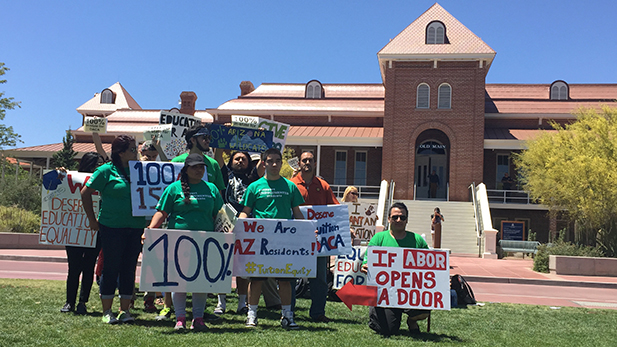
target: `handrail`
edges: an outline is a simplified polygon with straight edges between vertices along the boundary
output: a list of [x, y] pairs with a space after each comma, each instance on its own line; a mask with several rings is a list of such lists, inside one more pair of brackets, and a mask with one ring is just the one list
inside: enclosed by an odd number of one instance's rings
[[518, 190], [505, 190], [487, 189], [487, 193], [489, 201], [493, 203], [514, 204], [536, 204], [536, 202], [531, 199], [528, 191]]
[[472, 182], [469, 188], [471, 189], [472, 197], [472, 201], [474, 209], [474, 216], [476, 224], [477, 242], [478, 247], [479, 251], [480, 258], [482, 253], [481, 240], [481, 236], [483, 228], [482, 222], [480, 205], [478, 202], [476, 187], [475, 182]]

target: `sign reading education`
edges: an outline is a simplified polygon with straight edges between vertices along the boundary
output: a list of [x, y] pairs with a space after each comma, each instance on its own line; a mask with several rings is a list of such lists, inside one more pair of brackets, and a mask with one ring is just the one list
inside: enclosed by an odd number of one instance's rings
[[272, 141], [273, 135], [272, 131], [264, 131], [256, 129], [249, 129], [238, 127], [228, 127], [224, 125], [216, 124], [212, 124], [210, 127], [210, 132], [211, 138], [210, 146], [214, 148], [228, 149], [237, 151], [256, 152], [262, 153], [272, 146]]
[[251, 277], [262, 277], [291, 278], [304, 277], [315, 278], [317, 253], [314, 249], [316, 224], [314, 221], [300, 220], [256, 219], [249, 218], [247, 219], [239, 219], [233, 231], [236, 236], [234, 256], [234, 276]]
[[349, 207], [349, 223], [351, 228], [355, 230], [356, 237], [362, 241], [369, 241], [376, 232], [376, 226], [378, 218], [377, 213], [377, 209], [374, 204], [364, 203], [348, 203]]
[[146, 229], [144, 235], [143, 253], [140, 280], [140, 291], [166, 291], [209, 293], [231, 293], [231, 286], [234, 246], [234, 234], [226, 233], [166, 229]]
[[352, 253], [347, 255], [339, 255], [336, 260], [334, 271], [334, 276], [333, 289], [340, 289], [348, 282], [357, 285], [366, 285], [366, 275], [360, 271], [363, 263], [367, 248], [366, 246], [354, 246], [352, 249]]
[[[180, 178], [179, 175], [185, 163], [160, 162], [148, 161], [144, 162], [140, 161], [129, 161], [132, 212], [132, 216], [153, 216], [156, 211], [155, 208], [163, 192], [167, 186]], [[207, 168], [203, 178], [207, 182]]]
[[352, 243], [349, 225], [349, 214], [347, 205], [344, 204], [340, 205], [299, 206], [307, 220], [315, 220], [317, 223], [317, 230], [318, 232], [316, 244], [314, 248], [317, 252], [317, 256], [346, 255], [352, 253]]
[[[90, 229], [89, 221], [84, 211], [80, 191], [92, 174], [72, 171], [62, 172], [53, 170], [46, 172], [43, 176], [41, 215], [41, 226], [39, 237], [39, 244], [63, 245], [92, 248], [96, 247], [97, 231]], [[98, 212], [100, 198], [98, 192], [92, 196], [95, 216]]]
[[103, 117], [85, 117], [84, 122], [84, 132], [88, 132], [105, 133], [107, 132], [107, 119]]
[[372, 246], [367, 249], [368, 265], [368, 285], [377, 286], [377, 302], [376, 306], [385, 307], [411, 309], [450, 310], [449, 260], [447, 251], [437, 250], [388, 247], [376, 247]]
[[273, 143], [272, 148], [276, 148], [283, 153], [287, 135], [290, 129], [290, 125], [288, 124], [253, 116], [244, 116], [232, 115], [232, 126], [242, 127], [254, 129], [262, 128], [268, 131], [273, 131]]
[[195, 124], [201, 123], [201, 119], [197, 117], [189, 115], [164, 111], [160, 111], [159, 125], [171, 124], [172, 126], [170, 136], [171, 141], [166, 141], [162, 139], [160, 144], [165, 154], [169, 158], [173, 158], [186, 151], [186, 145], [185, 134], [187, 129]]

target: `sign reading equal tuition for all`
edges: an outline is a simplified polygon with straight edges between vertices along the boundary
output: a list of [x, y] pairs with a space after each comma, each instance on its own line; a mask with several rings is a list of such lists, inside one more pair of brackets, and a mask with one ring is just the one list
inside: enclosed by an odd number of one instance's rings
[[[92, 248], [96, 247], [97, 231], [91, 230], [88, 219], [83, 208], [80, 191], [92, 174], [72, 171], [62, 172], [53, 170], [46, 172], [43, 176], [41, 207], [41, 226], [39, 237], [39, 244], [63, 245]], [[100, 198], [97, 191], [92, 197], [95, 215], [98, 214]]]
[[209, 232], [168, 229], [146, 229], [144, 235], [143, 253], [140, 280], [140, 290], [145, 291], [216, 293], [227, 293], [231, 291], [234, 245], [234, 235], [230, 233]]
[[233, 231], [236, 237], [233, 276], [250, 277], [296, 278], [300, 277], [315, 278], [317, 253], [311, 249], [315, 241], [315, 234], [316, 226], [315, 221], [299, 220], [258, 219], [247, 218], [238, 220]]
[[413, 309], [450, 310], [449, 260], [447, 251], [437, 250], [388, 247], [376, 247], [372, 246], [367, 249], [368, 265], [368, 285], [377, 286], [377, 306], [382, 307]]
[[210, 131], [211, 139], [210, 146], [214, 148], [228, 149], [237, 151], [256, 152], [261, 153], [272, 147], [273, 132], [254, 129], [249, 129], [238, 127], [230, 127], [218, 124], [210, 124]]
[[352, 253], [352, 243], [349, 226], [349, 214], [347, 205], [344, 204], [340, 205], [299, 206], [307, 220], [315, 220], [317, 223], [317, 230], [318, 232], [316, 244], [313, 249], [317, 251], [317, 256], [346, 255]]

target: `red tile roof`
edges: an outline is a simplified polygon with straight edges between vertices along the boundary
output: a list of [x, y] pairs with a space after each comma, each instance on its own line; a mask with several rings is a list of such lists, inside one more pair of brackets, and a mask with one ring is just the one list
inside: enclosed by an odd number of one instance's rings
[[549, 132], [554, 132], [557, 130], [547, 130], [525, 129], [519, 129], [497, 128], [487, 128], [484, 132], [484, 139], [497, 140], [530, 140], [536, 137], [544, 131]]
[[341, 127], [319, 126], [291, 126], [288, 136], [297, 137], [354, 137], [375, 138], [379, 138], [383, 137], [383, 128], [369, 127]]

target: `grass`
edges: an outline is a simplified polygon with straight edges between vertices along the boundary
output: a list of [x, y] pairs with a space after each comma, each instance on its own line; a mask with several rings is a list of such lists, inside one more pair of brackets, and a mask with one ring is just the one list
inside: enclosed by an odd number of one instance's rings
[[[309, 322], [308, 317], [309, 300], [299, 299], [296, 317], [302, 328], [298, 331], [284, 331], [279, 324], [280, 312], [259, 309], [259, 327], [252, 329], [244, 327], [244, 316], [226, 312], [222, 323], [209, 325], [211, 331], [203, 333], [177, 333], [173, 331], [173, 322], [158, 322], [154, 320], [155, 314], [143, 313], [143, 299], [139, 297], [134, 312], [137, 320], [134, 324], [111, 326], [102, 324], [100, 305], [94, 287], [88, 309], [92, 314], [85, 316], [59, 313], [64, 301], [64, 281], [0, 279], [0, 297], [3, 303], [0, 318], [0, 346], [197, 346], [201, 345], [228, 346], [376, 346], [413, 346], [417, 345], [468, 346], [613, 346], [617, 340], [617, 311], [609, 310], [563, 307], [557, 310], [544, 306], [488, 303], [484, 306], [472, 306], [466, 309], [433, 312], [431, 332], [416, 336], [400, 335], [384, 339], [368, 328], [368, 308], [355, 306], [351, 312], [340, 302], [327, 302], [327, 315], [335, 320], [328, 324]], [[236, 296], [232, 294], [228, 296], [228, 309], [236, 309]], [[216, 299], [207, 299], [210, 313], [216, 303]], [[421, 331], [426, 331], [426, 323], [420, 322]], [[403, 320], [403, 332], [407, 331]]]

